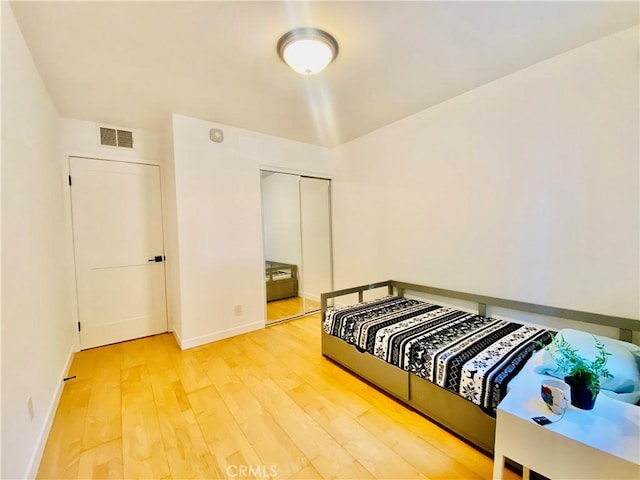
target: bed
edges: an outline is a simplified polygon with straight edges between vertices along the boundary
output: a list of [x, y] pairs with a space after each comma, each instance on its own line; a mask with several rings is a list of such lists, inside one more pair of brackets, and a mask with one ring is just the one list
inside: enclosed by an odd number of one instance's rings
[[[621, 330], [621, 339], [631, 341], [631, 330], [640, 328], [637, 320], [581, 312], [452, 291], [394, 281], [388, 281], [322, 294], [322, 353], [326, 356], [489, 453], [493, 452], [495, 432], [495, 407], [509, 390], [509, 385], [518, 381], [540, 381], [536, 378], [521, 379], [526, 376], [542, 376], [542, 345], [550, 343], [553, 332], [543, 327], [487, 317], [487, 306], [504, 308], [616, 327]], [[440, 305], [418, 297], [424, 294], [477, 303], [477, 312], [464, 311]], [[342, 306], [328, 306], [335, 298], [358, 294], [358, 303]], [[387, 295], [364, 301], [364, 291], [387, 288]], [[636, 377], [634, 386], [640, 388], [640, 377]], [[633, 368], [637, 374], [638, 368], [632, 356]]]
[[271, 261], [265, 261], [265, 275], [267, 298], [267, 302], [289, 298], [298, 296], [298, 270], [297, 265]]

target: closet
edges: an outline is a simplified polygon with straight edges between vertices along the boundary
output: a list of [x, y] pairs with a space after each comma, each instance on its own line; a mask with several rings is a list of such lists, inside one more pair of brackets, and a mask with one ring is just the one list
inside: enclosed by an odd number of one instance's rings
[[263, 231], [265, 262], [266, 316], [267, 324], [298, 317], [320, 309], [320, 294], [332, 290], [331, 218], [330, 213], [330, 181], [326, 179], [265, 170], [261, 171]]

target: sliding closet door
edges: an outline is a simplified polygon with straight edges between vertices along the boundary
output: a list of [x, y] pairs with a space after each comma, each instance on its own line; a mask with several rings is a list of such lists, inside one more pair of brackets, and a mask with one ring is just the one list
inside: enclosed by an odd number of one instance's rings
[[320, 308], [320, 294], [331, 290], [332, 285], [330, 209], [330, 185], [328, 180], [283, 173], [263, 171], [261, 179], [262, 187], [264, 249], [265, 254], [266, 312], [267, 324], [286, 319], [298, 317]]
[[262, 172], [263, 233], [265, 258], [265, 282], [267, 305], [267, 323], [301, 315], [304, 313], [303, 299], [300, 294], [302, 264], [299, 189], [299, 176], [273, 172]]
[[300, 203], [303, 271], [302, 280], [305, 313], [320, 309], [320, 294], [332, 290], [331, 226], [330, 217], [330, 180], [316, 178], [302, 177], [300, 181]]

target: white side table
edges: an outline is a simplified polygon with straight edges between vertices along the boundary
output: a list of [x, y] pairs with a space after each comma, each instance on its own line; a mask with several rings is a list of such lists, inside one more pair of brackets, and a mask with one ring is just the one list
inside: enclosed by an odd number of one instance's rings
[[497, 415], [493, 479], [503, 479], [505, 457], [523, 465], [523, 478], [528, 479], [530, 469], [552, 479], [617, 479], [640, 479], [640, 407], [615, 400], [600, 393], [593, 410], [587, 411], [571, 406], [567, 409], [564, 418], [556, 423], [540, 426], [530, 419], [535, 416], [545, 416], [552, 420], [558, 417], [550, 412], [540, 397], [540, 382], [533, 376], [532, 381], [519, 383], [504, 399], [497, 408]]

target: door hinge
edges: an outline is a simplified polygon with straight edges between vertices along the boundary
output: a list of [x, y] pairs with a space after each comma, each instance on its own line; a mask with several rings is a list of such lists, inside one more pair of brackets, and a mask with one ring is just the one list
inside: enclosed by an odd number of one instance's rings
[[72, 184], [72, 179], [71, 175], [68, 176], [68, 181], [70, 187]]
[[78, 322], [78, 330], [80, 333], [81, 329], [81, 324], [82, 323]]

